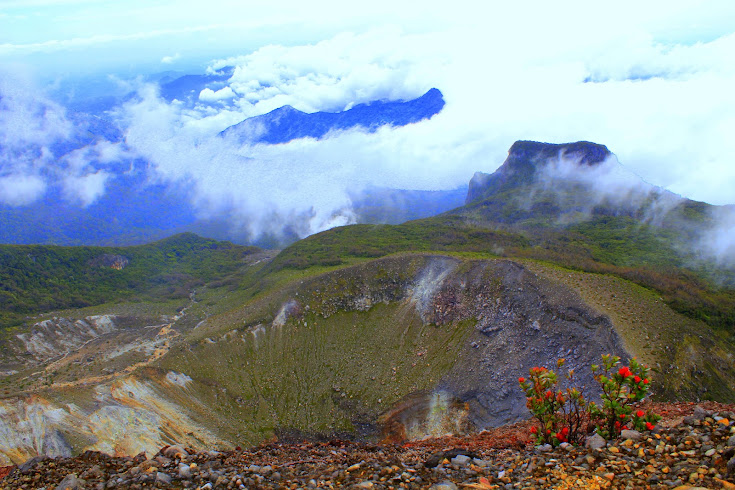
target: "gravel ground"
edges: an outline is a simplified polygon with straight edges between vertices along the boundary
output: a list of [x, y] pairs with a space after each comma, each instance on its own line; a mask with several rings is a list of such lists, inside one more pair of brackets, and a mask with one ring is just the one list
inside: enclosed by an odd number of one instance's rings
[[19, 466], [5, 469], [9, 474], [0, 480], [0, 488], [15, 489], [195, 488], [206, 489], [279, 488], [287, 489], [306, 488], [431, 488], [435, 490], [515, 488], [649, 488], [653, 489], [720, 488], [735, 489], [735, 406], [678, 403], [674, 404], [655, 404], [653, 409], [664, 416], [656, 432], [627, 433], [625, 438], [604, 442], [601, 447], [562, 447], [551, 450], [532, 446], [528, 437], [529, 422], [502, 427], [465, 438], [451, 437], [414, 442], [401, 445], [379, 445], [345, 441], [287, 443], [275, 442], [244, 450], [193, 453], [180, 446], [167, 446], [149, 460], [144, 454], [133, 457], [112, 457], [98, 452], [88, 452], [73, 458], [35, 458]]

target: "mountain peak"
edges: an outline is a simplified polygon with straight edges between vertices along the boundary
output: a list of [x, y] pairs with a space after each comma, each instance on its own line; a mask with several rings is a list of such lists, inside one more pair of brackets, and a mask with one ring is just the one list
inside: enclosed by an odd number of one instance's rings
[[503, 164], [492, 174], [477, 172], [470, 182], [466, 202], [467, 204], [498, 191], [502, 187], [522, 185], [530, 183], [534, 180], [537, 171], [551, 159], [565, 159], [573, 161], [579, 165], [591, 166], [598, 165], [612, 154], [605, 145], [585, 141], [557, 144], [523, 140], [518, 140], [509, 149], [508, 156]]
[[268, 113], [247, 119], [224, 130], [221, 135], [230, 137], [241, 143], [267, 143], [272, 144], [285, 143], [292, 140], [307, 137], [319, 139], [324, 137], [332, 131], [348, 130], [359, 127], [368, 132], [373, 132], [385, 125], [397, 127], [418, 122], [432, 117], [441, 111], [445, 103], [441, 92], [437, 88], [432, 88], [420, 97], [406, 101], [402, 100], [394, 101], [378, 100], [358, 105], [340, 112], [322, 112], [306, 113], [289, 106], [284, 106]]
[[611, 153], [606, 146], [586, 141], [580, 141], [571, 143], [555, 144], [532, 141], [519, 140], [512, 145], [509, 151], [509, 160], [513, 159], [532, 160], [537, 162], [560, 156], [577, 160], [582, 164], [593, 165], [604, 161]]

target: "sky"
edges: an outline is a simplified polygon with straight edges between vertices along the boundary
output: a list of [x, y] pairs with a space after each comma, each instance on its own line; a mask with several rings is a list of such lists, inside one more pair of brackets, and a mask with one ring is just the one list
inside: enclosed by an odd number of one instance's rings
[[[259, 233], [277, 216], [307, 218], [307, 233], [350, 222], [349, 191], [372, 186], [429, 190], [452, 189], [467, 183], [475, 171], [492, 172], [502, 163], [512, 142], [523, 139], [559, 143], [584, 140], [605, 144], [628, 169], [650, 183], [686, 197], [715, 204], [735, 203], [735, 23], [735, 1], [580, 2], [576, 1], [456, 2], [369, 2], [282, 1], [0, 0], [0, 143], [11, 149], [0, 170], [0, 200], [9, 205], [28, 205], [56, 184], [83, 207], [95, 201], [116, 172], [106, 166], [121, 158], [144, 158], [160, 181], [187, 184], [202, 215], [231, 212]], [[319, 141], [299, 140], [283, 145], [231, 146], [215, 135], [232, 124], [287, 104], [304, 111], [337, 111], [374, 99], [413, 99], [433, 87], [441, 89], [447, 104], [441, 113], [430, 120], [400, 128], [384, 128], [376, 132], [347, 131]], [[74, 95], [134, 92], [138, 95], [109, 115], [124, 129], [125, 143], [108, 142], [60, 157], [47, 150], [51, 141], [74, 133], [73, 123], [59, 96], [73, 89]], [[226, 66], [235, 66], [233, 77], [188, 103], [164, 101], [150, 82], [158, 72], [214, 73]]]

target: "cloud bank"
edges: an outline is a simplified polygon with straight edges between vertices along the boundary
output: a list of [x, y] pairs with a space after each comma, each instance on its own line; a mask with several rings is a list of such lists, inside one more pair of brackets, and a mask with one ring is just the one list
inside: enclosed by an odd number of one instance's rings
[[120, 142], [112, 142], [89, 133], [89, 125], [82, 120], [71, 120], [63, 107], [50, 100], [27, 78], [23, 78], [15, 74], [5, 73], [0, 78], [0, 203], [12, 206], [22, 206], [29, 205], [43, 197], [50, 188], [60, 188], [68, 201], [87, 206], [104, 194], [106, 181], [113, 173], [102, 170], [106, 166], [119, 172], [119, 165], [130, 157]]
[[[491, 172], [500, 165], [514, 140], [524, 139], [559, 143], [586, 139], [608, 145], [626, 167], [653, 184], [690, 198], [720, 204], [733, 202], [735, 133], [735, 32], [725, 20], [733, 5], [721, 2], [705, 12], [694, 2], [637, 4], [624, 2], [602, 8], [582, 1], [566, 7], [538, 2], [520, 2], [504, 6], [461, 3], [451, 10], [430, 3], [419, 14], [403, 6], [393, 18], [387, 2], [366, 5], [366, 18], [381, 19], [373, 29], [364, 26], [344, 33], [342, 9], [288, 10], [288, 16], [252, 13], [248, 20], [254, 26], [275, 26], [271, 37], [239, 55], [211, 62], [207, 72], [214, 74], [234, 66], [231, 77], [198, 90], [192, 100], [167, 102], [157, 96], [155, 87], [142, 87], [136, 100], [119, 109], [116, 117], [125, 130], [127, 146], [117, 146], [121, 154], [146, 158], [153, 179], [195, 190], [192, 199], [204, 217], [228, 213], [235, 224], [256, 235], [288, 223], [302, 235], [352, 220], [349, 194], [371, 186], [423, 190], [451, 189], [466, 183], [476, 170]], [[409, 99], [420, 95], [432, 86], [443, 90], [447, 106], [431, 120], [400, 128], [386, 127], [372, 134], [355, 131], [335, 133], [320, 141], [304, 139], [281, 145], [238, 146], [217, 136], [220, 131], [245, 119], [288, 104], [304, 112], [341, 110], [376, 99]], [[64, 111], [51, 110], [30, 119], [44, 128], [32, 138], [34, 150], [3, 169], [2, 178], [27, 179], [16, 197], [4, 192], [4, 202], [27, 203], [55, 181], [83, 204], [95, 201], [114, 175], [98, 146], [80, 153], [81, 165], [73, 163], [78, 154], [60, 155], [43, 138], [65, 139], [63, 116], [57, 126], [44, 120]], [[128, 16], [164, 20], [148, 31], [137, 26], [98, 39], [93, 31], [68, 44], [39, 40], [3, 50], [72, 50], [87, 44], [163, 39], [183, 33], [212, 36], [216, 25], [203, 11], [199, 24], [168, 23], [156, 8], [135, 4]], [[289, 19], [305, 16], [320, 27], [308, 35], [297, 34]], [[172, 53], [191, 53], [177, 44], [154, 56], [157, 66]], [[52, 178], [51, 163], [72, 172], [72, 179]], [[707, 26], [707, 30], [676, 27], [689, 24]]]

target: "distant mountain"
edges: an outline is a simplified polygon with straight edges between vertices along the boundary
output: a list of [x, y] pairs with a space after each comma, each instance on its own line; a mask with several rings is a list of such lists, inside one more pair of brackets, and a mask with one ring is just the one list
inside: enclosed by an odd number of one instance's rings
[[308, 137], [320, 139], [332, 131], [345, 130], [359, 127], [372, 133], [383, 125], [402, 126], [430, 118], [440, 112], [445, 104], [442, 93], [437, 88], [433, 88], [417, 99], [406, 101], [378, 101], [358, 105], [341, 112], [323, 112], [307, 113], [297, 110], [290, 106], [285, 106], [265, 114], [247, 119], [224, 130], [221, 134], [226, 137], [232, 138], [241, 143], [265, 143], [274, 144], [283, 143], [300, 138]]
[[561, 157], [575, 160], [579, 165], [592, 166], [601, 164], [604, 160], [612, 155], [606, 146], [584, 141], [566, 144], [552, 144], [529, 141], [517, 141], [511, 146], [506, 161], [492, 174], [477, 172], [470, 181], [466, 204], [491, 195], [506, 187], [533, 184], [538, 170], [547, 164], [548, 160]]
[[197, 100], [201, 91], [206, 88], [208, 88], [216, 91], [224, 87], [225, 83], [231, 78], [234, 71], [234, 67], [226, 67], [216, 73], [199, 75], [184, 75], [172, 79], [168, 78], [161, 78], [158, 82], [160, 86], [160, 93], [162, 97], [168, 101], [176, 100], [192, 102]]
[[513, 144], [504, 163], [492, 174], [477, 172], [470, 181], [464, 207], [455, 212], [460, 215], [476, 220], [527, 228], [559, 228], [572, 229], [577, 225], [599, 219], [626, 217], [639, 224], [676, 230], [683, 240], [692, 240], [711, 223], [711, 215], [716, 206], [687, 199], [659, 187], [647, 183], [619, 163], [614, 155], [605, 146], [584, 141], [565, 144], [551, 144], [528, 141], [519, 141]]
[[[278, 237], [250, 237], [245, 228], [235, 230], [226, 216], [204, 220], [199, 218], [189, 198], [190, 187], [175, 188], [150, 178], [145, 160], [127, 161], [118, 163], [104, 163], [104, 170], [111, 173], [105, 184], [105, 193], [86, 207], [68, 198], [60, 186], [51, 186], [42, 199], [25, 206], [0, 205], [0, 243], [78, 245], [136, 245], [184, 231], [191, 231], [213, 238], [251, 245], [256, 238], [258, 246], [279, 247], [291, 243], [300, 237], [300, 232], [285, 226]], [[244, 141], [246, 132], [263, 127], [258, 142], [279, 143], [306, 136], [321, 137], [329, 132], [357, 127], [372, 131], [383, 125], [400, 126], [432, 117], [442, 109], [444, 101], [440, 90], [432, 89], [421, 97], [408, 101], [377, 101], [356, 106], [344, 112], [306, 114], [289, 107], [282, 108], [267, 114], [246, 120], [223, 133]], [[394, 223], [431, 216], [462, 205], [465, 188], [455, 190], [430, 192], [395, 189], [370, 189], [357, 191], [351, 196], [354, 216], [362, 223]], [[68, 116], [77, 130], [67, 139], [55, 143], [51, 149], [55, 157], [60, 159], [78, 149], [104, 141], [117, 144], [123, 141], [123, 131], [105, 117], [73, 110]], [[225, 69], [222, 73], [211, 75], [186, 75], [161, 84], [161, 94], [165, 99], [193, 100], [203, 87], [216, 87], [232, 74]]]

